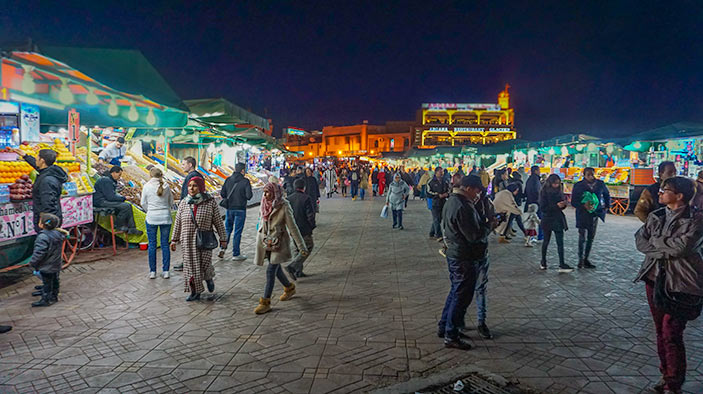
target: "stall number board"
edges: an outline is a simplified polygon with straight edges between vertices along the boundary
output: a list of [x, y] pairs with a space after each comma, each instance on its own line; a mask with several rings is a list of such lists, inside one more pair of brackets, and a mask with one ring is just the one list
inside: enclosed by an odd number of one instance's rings
[[[36, 234], [33, 224], [33, 213], [31, 200], [25, 202], [0, 204], [0, 242], [16, 239]], [[65, 197], [61, 199], [62, 214], [63, 218], [62, 228], [69, 228], [78, 225], [92, 222], [93, 218], [93, 210], [92, 195], [72, 197]]]

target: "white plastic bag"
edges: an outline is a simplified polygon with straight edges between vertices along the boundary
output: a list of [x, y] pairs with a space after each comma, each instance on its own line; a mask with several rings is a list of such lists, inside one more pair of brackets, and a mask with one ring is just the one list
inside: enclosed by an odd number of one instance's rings
[[386, 205], [384, 205], [381, 212], [380, 217], [383, 218], [387, 218], [388, 216], [388, 206]]

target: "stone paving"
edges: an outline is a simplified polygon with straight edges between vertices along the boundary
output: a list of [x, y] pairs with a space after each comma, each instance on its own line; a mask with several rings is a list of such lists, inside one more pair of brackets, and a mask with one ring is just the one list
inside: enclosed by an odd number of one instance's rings
[[[305, 271], [312, 276], [298, 280], [298, 293], [291, 301], [279, 302], [280, 284], [275, 287], [272, 313], [259, 317], [252, 313], [264, 286], [264, 269], [247, 262], [215, 261], [217, 274], [215, 300], [186, 303], [179, 272], [170, 279], [147, 280], [146, 252], [130, 251], [96, 263], [71, 266], [62, 273], [60, 302], [48, 308], [30, 308], [31, 293], [38, 280], [30, 275], [0, 290], [0, 324], [12, 324], [15, 330], [0, 336], [0, 392], [56, 392], [107, 393], [224, 392], [321, 393], [364, 392], [469, 363], [543, 392], [630, 393], [642, 392], [659, 378], [653, 332], [642, 284], [631, 283], [642, 258], [634, 249], [633, 235], [640, 223], [633, 217], [608, 217], [605, 225], [600, 226], [593, 260], [597, 270], [564, 274], [556, 273], [556, 246], [551, 247], [549, 271], [538, 270], [539, 248], [527, 249], [519, 242], [502, 246], [492, 239], [487, 319], [496, 339], [484, 341], [474, 334], [474, 349], [468, 352], [445, 350], [434, 332], [449, 285], [446, 263], [437, 252], [439, 244], [427, 238], [430, 216], [422, 201], [411, 201], [405, 216], [405, 231], [391, 230], [390, 219], [379, 219], [381, 200], [360, 202], [336, 198], [322, 201], [315, 238], [316, 246]], [[703, 393], [703, 325], [698, 321], [691, 322], [686, 332], [689, 364], [686, 391]], [[258, 209], [251, 208], [248, 215], [243, 242], [244, 251], [251, 256]], [[577, 232], [571, 229], [566, 236], [567, 256], [575, 256]], [[470, 306], [469, 325], [475, 325], [475, 306]]]

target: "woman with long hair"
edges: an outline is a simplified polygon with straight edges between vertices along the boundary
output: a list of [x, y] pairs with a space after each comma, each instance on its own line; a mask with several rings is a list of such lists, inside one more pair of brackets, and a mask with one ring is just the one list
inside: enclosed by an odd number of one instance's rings
[[214, 292], [214, 269], [212, 265], [212, 250], [208, 249], [198, 248], [196, 240], [196, 234], [198, 230], [209, 231], [215, 230], [218, 234], [221, 248], [226, 249], [227, 245], [225, 227], [216, 202], [206, 191], [204, 179], [200, 177], [194, 177], [189, 180], [187, 191], [187, 197], [180, 201], [176, 217], [171, 245], [171, 250], [175, 251], [177, 244], [182, 243], [183, 264], [184, 292], [191, 292], [185, 301], [192, 301], [200, 299], [201, 294], [204, 290], [203, 281], [205, 281], [209, 292]]
[[564, 233], [568, 228], [566, 218], [563, 212], [567, 205], [566, 198], [563, 192], [563, 186], [560, 177], [556, 174], [550, 174], [540, 192], [539, 201], [539, 205], [543, 215], [541, 224], [544, 232], [544, 238], [542, 246], [542, 253], [540, 269], [547, 270], [547, 265], [546, 256], [549, 243], [553, 233], [556, 240], [559, 259], [559, 272], [570, 272], [574, 269], [564, 262]]
[[274, 179], [265, 185], [260, 207], [260, 217], [256, 241], [255, 263], [261, 267], [267, 259], [269, 263], [266, 269], [266, 283], [263, 296], [259, 301], [259, 305], [255, 309], [255, 314], [264, 314], [271, 310], [270, 302], [276, 279], [278, 279], [284, 287], [284, 293], [279, 297], [280, 301], [288, 301], [296, 292], [295, 284], [290, 282], [281, 266], [292, 258], [290, 246], [291, 236], [302, 256], [307, 256], [309, 252], [301, 234], [296, 224], [290, 203], [283, 196], [283, 192], [276, 179]]
[[162, 274], [164, 279], [169, 279], [170, 259], [169, 239], [172, 221], [171, 214], [171, 207], [174, 202], [173, 196], [163, 178], [163, 174], [162, 170], [156, 167], [152, 167], [150, 171], [151, 179], [143, 186], [141, 198], [141, 206], [146, 212], [146, 226], [148, 242], [148, 256], [150, 272], [149, 278], [152, 279], [156, 278], [157, 247], [157, 232], [160, 232], [160, 244], [162, 251]]

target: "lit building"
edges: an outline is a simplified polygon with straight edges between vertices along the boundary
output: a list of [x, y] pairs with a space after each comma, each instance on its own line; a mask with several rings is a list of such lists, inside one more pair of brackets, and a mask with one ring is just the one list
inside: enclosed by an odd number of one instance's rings
[[436, 103], [426, 103], [422, 105], [420, 123], [414, 127], [414, 145], [422, 147], [448, 146], [478, 144], [489, 144], [516, 138], [516, 132], [514, 128], [514, 109], [510, 107], [510, 102], [508, 90], [510, 85], [506, 85], [505, 90], [498, 94], [498, 104]]

